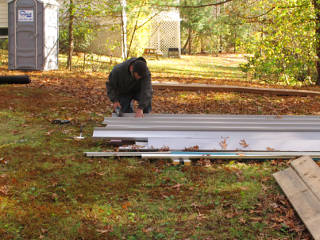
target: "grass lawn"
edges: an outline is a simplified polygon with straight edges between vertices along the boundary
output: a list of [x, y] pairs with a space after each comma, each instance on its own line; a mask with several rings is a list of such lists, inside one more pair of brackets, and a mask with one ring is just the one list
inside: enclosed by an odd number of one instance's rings
[[[220, 160], [212, 161], [199, 161], [191, 166], [173, 166], [168, 162], [161, 160], [150, 162], [135, 158], [103, 158], [93, 159], [84, 157], [82, 152], [115, 150], [105, 142], [91, 140], [93, 128], [101, 123], [104, 117], [111, 114], [110, 104], [105, 95], [104, 82], [107, 76], [106, 72], [68, 72], [61, 70], [50, 72], [30, 72], [32, 84], [25, 86], [0, 85], [0, 239], [220, 239], [311, 239], [310, 235], [272, 177], [273, 173], [288, 166], [288, 161], [257, 161], [239, 162]], [[157, 91], [154, 97], [154, 112], [220, 113], [247, 114], [318, 114], [320, 110], [320, 97], [309, 97], [261, 96], [253, 94]], [[230, 79], [242, 78], [237, 66], [238, 58], [227, 57], [220, 59], [206, 58], [202, 56], [197, 63], [197, 58], [187, 57], [177, 61], [171, 60], [150, 61], [150, 67], [159, 79], [194, 78], [206, 81], [214, 80], [215, 75], [223, 77], [230, 73]], [[85, 140], [77, 141], [72, 137], [79, 135], [80, 124], [84, 126]], [[71, 124], [61, 125], [51, 124], [53, 119], [69, 119]], [[0, 75], [22, 74], [20, 72], [8, 72], [3, 64], [0, 68]], [[171, 62], [170, 67], [163, 68], [164, 62]], [[193, 67], [187, 67], [186, 62], [190, 63]]]

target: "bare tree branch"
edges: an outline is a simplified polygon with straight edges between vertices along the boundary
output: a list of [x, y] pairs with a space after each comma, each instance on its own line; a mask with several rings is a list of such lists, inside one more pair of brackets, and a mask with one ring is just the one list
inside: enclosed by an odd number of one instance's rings
[[[255, 16], [251, 16], [247, 17], [239, 15], [238, 16], [238, 17], [249, 20], [256, 19], [264, 16], [268, 14], [274, 10], [276, 9], [276, 7], [275, 6], [271, 7], [270, 9], [263, 13], [259, 15]], [[298, 8], [307, 6], [307, 4], [303, 4], [303, 5], [285, 6], [278, 6], [277, 8], [278, 8], [281, 9], [285, 9]]]
[[212, 3], [199, 5], [167, 5], [151, 4], [151, 5], [159, 7], [163, 7], [178, 8], [202, 8], [211, 6], [215, 6], [222, 5], [229, 2], [234, 1], [232, 0], [227, 0], [220, 2], [216, 3]]

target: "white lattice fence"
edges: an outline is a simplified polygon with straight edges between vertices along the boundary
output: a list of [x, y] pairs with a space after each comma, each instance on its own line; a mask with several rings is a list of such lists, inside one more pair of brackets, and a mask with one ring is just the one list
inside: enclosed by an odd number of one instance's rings
[[180, 18], [178, 10], [172, 10], [174, 11], [163, 12], [158, 15], [152, 23], [151, 30], [150, 47], [162, 52], [167, 57], [169, 48], [174, 48], [178, 49], [179, 55], [180, 56], [181, 47], [180, 40]]

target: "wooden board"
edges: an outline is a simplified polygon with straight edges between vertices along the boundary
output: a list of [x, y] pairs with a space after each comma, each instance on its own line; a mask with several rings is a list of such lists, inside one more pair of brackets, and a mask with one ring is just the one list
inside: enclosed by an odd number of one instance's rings
[[292, 162], [291, 161], [291, 166], [296, 172], [299, 176], [310, 189], [318, 199], [320, 202], [320, 169], [318, 165], [310, 158], [312, 157], [304, 156]]
[[291, 167], [283, 171], [275, 173], [274, 176], [276, 180], [280, 186], [306, 226], [315, 240], [320, 240], [320, 202], [316, 196], [312, 192], [309, 188], [299, 176]]
[[320, 92], [314, 91], [305, 90], [283, 89], [265, 88], [243, 87], [239, 86], [219, 85], [197, 84], [184, 84], [178, 83], [180, 84], [166, 83], [153, 83], [153, 89], [170, 89], [188, 91], [205, 91], [228, 92], [239, 92], [244, 93], [265, 94], [291, 96], [320, 96]]

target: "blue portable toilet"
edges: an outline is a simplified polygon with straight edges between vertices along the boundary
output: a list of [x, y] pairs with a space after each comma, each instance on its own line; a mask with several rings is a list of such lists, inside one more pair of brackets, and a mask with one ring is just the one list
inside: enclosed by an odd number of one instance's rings
[[8, 0], [8, 27], [9, 47], [8, 51], [9, 57], [9, 62], [8, 66], [10, 70], [53, 70], [58, 69], [58, 39], [59, 33], [58, 20], [59, 4], [54, 0]]

